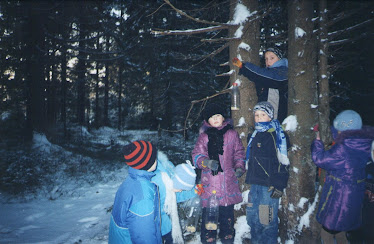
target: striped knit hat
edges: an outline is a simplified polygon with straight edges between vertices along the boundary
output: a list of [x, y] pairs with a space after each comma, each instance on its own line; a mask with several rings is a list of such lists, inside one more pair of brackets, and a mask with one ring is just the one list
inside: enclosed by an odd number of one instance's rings
[[148, 141], [144, 141], [140, 140], [141, 141], [135, 141], [127, 145], [123, 148], [125, 163], [129, 166], [135, 169], [142, 170], [147, 170], [151, 168], [155, 162], [157, 155], [157, 149], [152, 143]]
[[254, 108], [253, 111], [254, 114], [257, 110], [260, 110], [266, 113], [271, 119], [272, 121], [274, 117], [274, 109], [272, 105], [268, 102], [267, 101], [263, 101], [258, 103], [257, 103]]
[[174, 170], [173, 183], [173, 188], [175, 189], [188, 190], [192, 189], [195, 186], [196, 174], [194, 169], [190, 164], [184, 163], [176, 166]]

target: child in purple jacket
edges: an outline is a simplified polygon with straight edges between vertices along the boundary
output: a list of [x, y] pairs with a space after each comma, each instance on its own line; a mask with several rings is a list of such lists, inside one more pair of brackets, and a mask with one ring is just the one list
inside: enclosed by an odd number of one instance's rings
[[352, 110], [345, 110], [338, 114], [333, 123], [333, 136], [335, 143], [329, 150], [325, 150], [323, 142], [320, 139], [318, 131], [316, 137], [311, 146], [312, 159], [317, 166], [327, 171], [325, 182], [320, 199], [318, 210], [316, 217], [317, 221], [322, 225], [321, 238], [325, 243], [333, 243], [335, 236], [337, 243], [348, 243], [345, 232], [358, 229], [362, 223], [362, 218], [361, 213], [365, 189], [365, 168], [367, 163], [370, 159], [370, 149], [371, 143], [374, 138], [374, 129], [371, 127], [362, 126], [362, 121], [360, 115], [356, 112]]
[[212, 103], [207, 105], [203, 113], [204, 121], [198, 138], [192, 153], [193, 164], [198, 168], [202, 169], [201, 180], [204, 190], [201, 197], [203, 208], [201, 231], [201, 243], [216, 243], [217, 230], [207, 230], [205, 227], [205, 218], [208, 200], [214, 189], [219, 202], [219, 223], [220, 228], [219, 235], [222, 243], [233, 243], [235, 235], [234, 222], [234, 204], [242, 202], [242, 196], [239, 188], [238, 179], [245, 171], [244, 161], [245, 157], [244, 149], [238, 134], [232, 127], [231, 120], [225, 119], [223, 107], [217, 104]]

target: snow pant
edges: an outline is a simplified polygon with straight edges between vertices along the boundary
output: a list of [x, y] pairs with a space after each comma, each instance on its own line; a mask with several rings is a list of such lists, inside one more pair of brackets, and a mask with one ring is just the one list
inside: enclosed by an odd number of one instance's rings
[[246, 209], [247, 215], [246, 213], [247, 222], [250, 227], [251, 237], [251, 244], [272, 244], [277, 243], [278, 233], [278, 216], [279, 198], [271, 198], [270, 196], [272, 192], [268, 192], [268, 187], [252, 184], [248, 196], [248, 204]]
[[162, 236], [162, 240], [163, 244], [173, 244], [172, 233], [170, 232]]
[[[234, 221], [234, 205], [230, 205], [228, 206], [220, 206], [219, 209], [219, 216], [218, 220], [219, 228], [219, 235], [221, 242], [221, 243], [228, 244], [232, 244], [234, 241], [235, 236]], [[201, 241], [203, 244], [208, 243], [216, 243], [217, 237], [217, 230], [207, 230], [205, 227], [206, 216], [206, 212], [207, 208], [203, 208], [202, 214], [201, 237]]]

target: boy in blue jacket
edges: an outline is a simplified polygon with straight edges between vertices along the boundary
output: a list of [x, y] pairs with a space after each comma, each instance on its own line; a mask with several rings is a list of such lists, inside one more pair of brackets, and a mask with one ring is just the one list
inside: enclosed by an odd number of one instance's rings
[[109, 238], [108, 243], [112, 244], [137, 243], [142, 244], [146, 243], [153, 244], [162, 244], [161, 231], [160, 204], [158, 189], [156, 185], [151, 182], [151, 178], [156, 175], [152, 172], [157, 168], [157, 148], [148, 141], [134, 141], [124, 147], [123, 151], [125, 163], [129, 166], [128, 175], [126, 179], [121, 185], [118, 190], [115, 197], [109, 229]]
[[278, 233], [278, 218], [279, 198], [282, 197], [283, 191], [287, 186], [289, 175], [288, 167], [290, 163], [288, 157], [288, 152], [289, 144], [288, 137], [285, 133], [278, 120], [274, 119], [274, 109], [269, 102], [259, 102], [253, 109], [255, 120], [255, 131], [249, 137], [246, 156], [247, 160], [248, 168], [245, 182], [251, 185], [248, 196], [247, 215], [247, 222], [251, 229], [251, 244], [273, 243], [277, 243]]
[[255, 83], [257, 96], [258, 96], [258, 102], [265, 101], [271, 103], [274, 109], [274, 119], [278, 119], [281, 123], [287, 117], [288, 91], [288, 60], [284, 58], [282, 52], [276, 47], [266, 48], [264, 54], [266, 67], [264, 68], [248, 62], [243, 63], [237, 58], [233, 58], [233, 64], [240, 68], [238, 73], [243, 75], [251, 81]]

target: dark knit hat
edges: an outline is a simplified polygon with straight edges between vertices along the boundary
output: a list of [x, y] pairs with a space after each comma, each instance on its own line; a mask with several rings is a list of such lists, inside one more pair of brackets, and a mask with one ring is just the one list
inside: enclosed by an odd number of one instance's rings
[[125, 162], [127, 165], [133, 168], [140, 170], [147, 170], [151, 168], [155, 162], [155, 161], [157, 157], [157, 149], [152, 143], [148, 141], [144, 141], [140, 140], [141, 141], [135, 141], [125, 146], [124, 146], [123, 150]]
[[224, 112], [225, 114], [224, 107], [222, 105], [215, 103], [211, 103], [207, 105], [206, 106], [203, 112], [203, 116], [204, 120], [208, 122], [209, 118], [213, 116], [213, 115], [220, 114], [224, 117], [225, 117]]
[[362, 128], [362, 120], [360, 115], [356, 112], [352, 110], [344, 110], [337, 115], [333, 122], [333, 125], [335, 129], [339, 131], [352, 130], [358, 130]]
[[268, 102], [267, 101], [264, 101], [257, 103], [254, 108], [253, 111], [254, 114], [257, 110], [260, 110], [264, 112], [272, 119], [274, 118], [274, 109], [272, 105]]
[[284, 55], [283, 54], [281, 50], [276, 47], [269, 47], [271, 48], [267, 48], [264, 53], [265, 54], [267, 52], [272, 52], [280, 59], [282, 59]]

